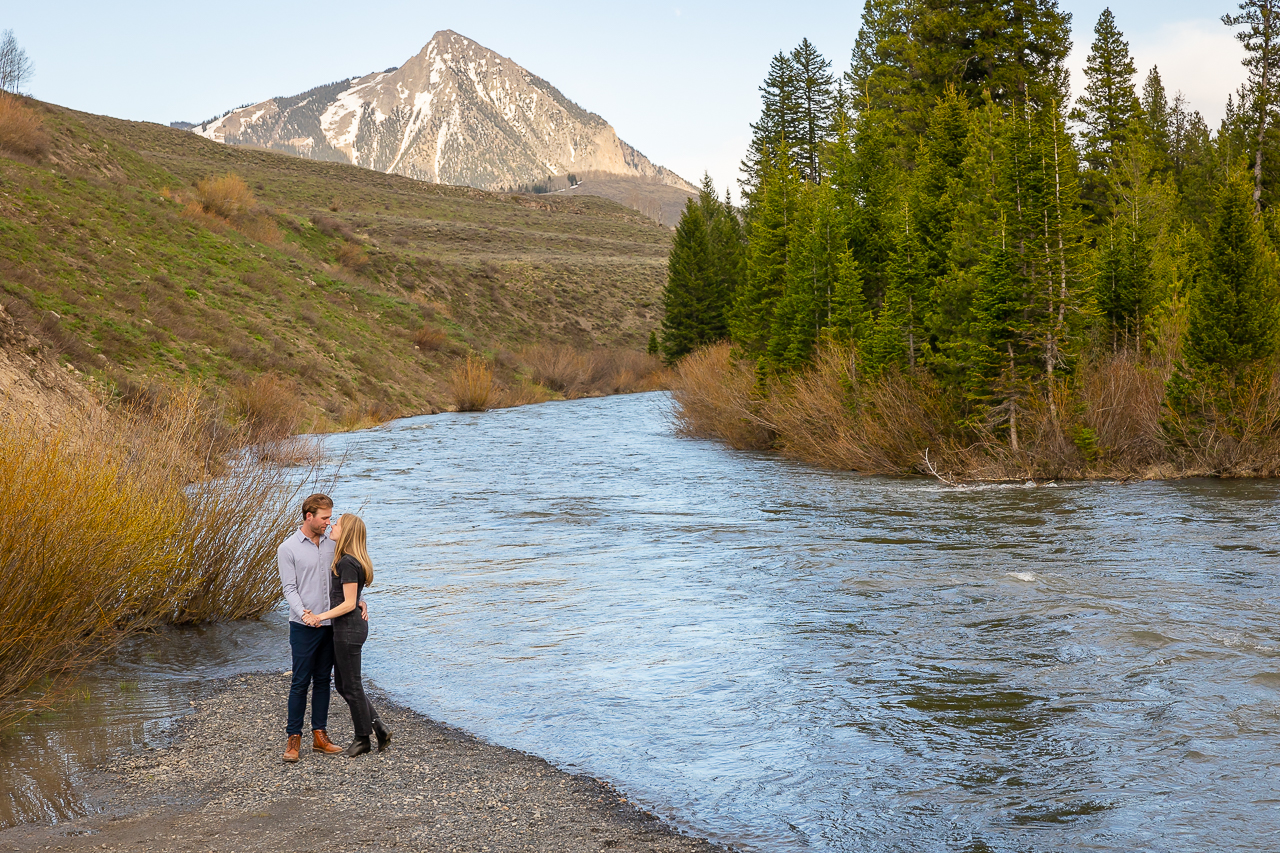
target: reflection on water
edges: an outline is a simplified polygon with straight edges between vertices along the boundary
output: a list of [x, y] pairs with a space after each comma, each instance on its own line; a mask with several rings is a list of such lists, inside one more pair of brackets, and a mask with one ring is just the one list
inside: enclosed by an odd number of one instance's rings
[[[406, 420], [328, 441], [347, 454], [336, 510], [364, 509], [376, 572], [366, 668], [381, 688], [432, 717], [617, 783], [647, 806], [698, 832], [755, 851], [1250, 851], [1278, 848], [1280, 796], [1273, 756], [1280, 738], [1280, 640], [1276, 637], [1277, 483], [1201, 482], [948, 489], [930, 481], [865, 478], [674, 437], [663, 415], [663, 395], [642, 395]], [[283, 668], [283, 647], [262, 665]], [[169, 715], [181, 701], [154, 700]], [[127, 743], [148, 737], [140, 721]], [[233, 659], [257, 647], [246, 639]]]
[[287, 629], [281, 616], [274, 614], [261, 621], [202, 628], [169, 629], [131, 639], [110, 659], [81, 678], [69, 691], [70, 701], [59, 704], [56, 711], [34, 715], [0, 737], [0, 828], [22, 821], [61, 820], [82, 812], [82, 793], [76, 784], [86, 770], [99, 764], [115, 750], [123, 748], [151, 748], [164, 742], [166, 724], [213, 688], [213, 680], [236, 672], [288, 668]]

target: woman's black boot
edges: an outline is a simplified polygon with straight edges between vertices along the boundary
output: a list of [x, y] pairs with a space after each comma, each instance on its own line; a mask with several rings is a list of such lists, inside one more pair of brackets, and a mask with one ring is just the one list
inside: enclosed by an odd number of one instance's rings
[[373, 726], [379, 752], [383, 752], [392, 740], [392, 733], [384, 726], [380, 720], [375, 720]]
[[345, 755], [350, 758], [353, 758], [371, 751], [370, 736], [355, 736], [352, 742], [345, 750]]

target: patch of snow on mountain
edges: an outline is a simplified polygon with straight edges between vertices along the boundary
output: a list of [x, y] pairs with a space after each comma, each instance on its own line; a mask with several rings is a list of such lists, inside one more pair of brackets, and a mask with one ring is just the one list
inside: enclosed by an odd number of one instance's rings
[[332, 146], [347, 153], [354, 163], [355, 157], [354, 144], [358, 133], [360, 112], [364, 103], [364, 95], [370, 85], [351, 87], [340, 94], [321, 116], [320, 122], [321, 128]]

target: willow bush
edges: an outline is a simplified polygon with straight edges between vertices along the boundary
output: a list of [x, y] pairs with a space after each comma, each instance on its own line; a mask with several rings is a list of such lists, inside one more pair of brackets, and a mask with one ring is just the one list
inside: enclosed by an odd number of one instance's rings
[[305, 478], [298, 471], [260, 462], [258, 454], [242, 452], [225, 461], [210, 440], [198, 389], [174, 392], [158, 412], [78, 412], [53, 428], [12, 411], [0, 417], [0, 501], [7, 515], [0, 529], [0, 596], [9, 604], [0, 611], [0, 723], [18, 717], [32, 706], [31, 687], [42, 680], [56, 686], [108, 652], [124, 637], [161, 625], [258, 617], [275, 606], [280, 596], [273, 551], [296, 522], [296, 484]]

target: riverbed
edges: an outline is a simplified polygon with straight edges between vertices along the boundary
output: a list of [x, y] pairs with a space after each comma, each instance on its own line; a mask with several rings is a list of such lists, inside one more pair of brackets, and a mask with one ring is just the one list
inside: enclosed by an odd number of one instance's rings
[[[1280, 733], [1280, 641], [1275, 628], [1278, 486], [1273, 482], [1047, 483], [956, 489], [924, 479], [865, 478], [674, 436], [661, 393], [408, 419], [326, 441], [345, 458], [335, 509], [360, 512], [369, 524], [375, 571], [366, 672], [389, 695], [427, 716], [613, 783], [653, 811], [697, 834], [751, 851], [1260, 850], [1280, 845], [1280, 781], [1273, 760]], [[230, 658], [271, 659], [283, 635], [266, 629]]]

